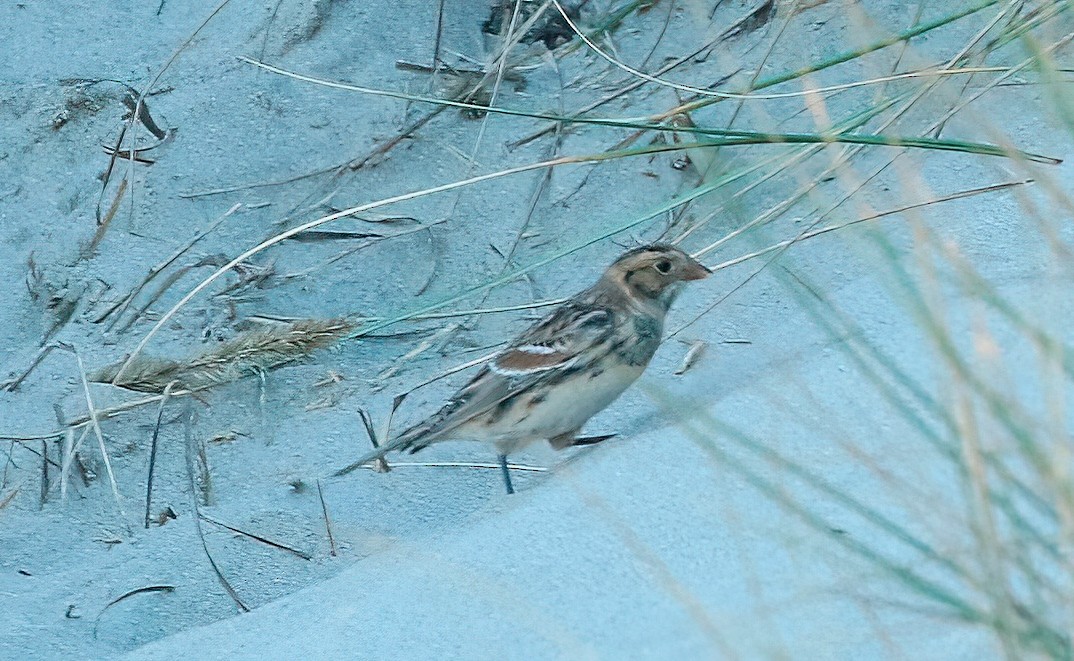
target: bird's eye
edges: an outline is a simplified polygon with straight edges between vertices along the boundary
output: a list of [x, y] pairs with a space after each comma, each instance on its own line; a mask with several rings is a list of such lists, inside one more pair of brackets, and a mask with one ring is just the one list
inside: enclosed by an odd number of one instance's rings
[[660, 273], [665, 274], [669, 273], [671, 271], [672, 265], [670, 261], [666, 260], [661, 260], [656, 262], [654, 266]]

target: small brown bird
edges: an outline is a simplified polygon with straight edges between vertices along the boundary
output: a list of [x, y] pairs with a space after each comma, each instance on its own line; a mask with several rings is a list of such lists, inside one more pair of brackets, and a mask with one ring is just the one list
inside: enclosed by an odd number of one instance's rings
[[546, 440], [556, 449], [599, 442], [611, 436], [578, 438], [579, 431], [590, 418], [608, 406], [642, 374], [661, 342], [665, 317], [684, 281], [703, 279], [712, 272], [674, 245], [653, 244], [627, 251], [610, 266], [595, 285], [571, 298], [542, 320], [530, 327], [488, 362], [437, 414], [399, 434], [396, 438], [336, 473], [340, 476], [396, 450], [418, 451], [433, 443], [450, 440], [473, 440], [489, 442], [496, 446], [507, 493], [513, 493], [506, 456], [535, 441]]

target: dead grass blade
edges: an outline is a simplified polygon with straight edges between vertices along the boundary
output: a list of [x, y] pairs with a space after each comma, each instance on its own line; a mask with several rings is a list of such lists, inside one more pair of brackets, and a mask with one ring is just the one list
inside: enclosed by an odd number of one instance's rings
[[250, 608], [245, 604], [231, 584], [224, 575], [214, 559], [208, 547], [201, 524], [202, 516], [200, 509], [198, 489], [195, 476], [195, 451], [193, 433], [193, 409], [188, 399], [186, 413], [184, 417], [184, 443], [187, 472], [191, 501], [194, 512], [194, 525], [204, 552], [213, 571], [222, 586], [242, 612], [249, 612]]
[[683, 359], [681, 366], [673, 373], [677, 376], [681, 376], [691, 369], [703, 356], [707, 347], [707, 343], [702, 340], [697, 340], [691, 344]]
[[49, 464], [50, 460], [48, 456], [48, 440], [41, 440], [41, 450], [42, 466], [40, 486], [39, 505], [42, 510], [47, 502], [49, 487]]
[[261, 535], [247, 531], [241, 529], [222, 522], [203, 513], [199, 515], [203, 520], [223, 528], [240, 535], [245, 536], [274, 548], [288, 552], [307, 561], [312, 560], [312, 556], [305, 552], [290, 546], [286, 544], [269, 539]]
[[101, 618], [109, 608], [131, 597], [139, 594], [154, 593], [169, 593], [174, 592], [176, 586], [161, 584], [141, 587], [126, 592], [112, 600], [100, 611], [94, 621], [93, 633], [96, 639], [98, 625]]
[[[391, 464], [395, 467], [449, 468], [463, 468], [497, 470], [501, 470], [502, 466], [498, 463], [468, 462], [450, 461], [428, 462], [400, 462], [396, 461]], [[524, 464], [508, 463], [508, 469], [514, 470], [539, 473], [548, 472], [548, 468], [540, 466], [536, 466]], [[365, 464], [358, 467], [373, 470], [373, 466], [369, 464]]]
[[[128, 186], [129, 181], [126, 177], [121, 180], [113, 199], [106, 213], [102, 216], [100, 216], [98, 207], [98, 220], [96, 229], [94, 235], [89, 243], [82, 252], [82, 258], [89, 257], [94, 253], [107, 232], [118, 210]], [[112, 158], [116, 159], [116, 154], [112, 153]], [[104, 185], [107, 186], [107, 178]], [[102, 197], [104, 194], [104, 190], [102, 190]]]
[[73, 354], [76, 360], [78, 367], [90, 421], [90, 427], [97, 439], [111, 489], [122, 519], [126, 524], [126, 517], [114, 472], [100, 426], [96, 407], [93, 400], [85, 367], [80, 355], [72, 345], [59, 344], [61, 348]]
[[0, 500], [0, 510], [2, 510], [8, 506], [19, 492], [20, 488], [17, 487], [13, 489]]
[[722, 141], [721, 145], [738, 146], [761, 144], [817, 144], [842, 143], [894, 147], [907, 147], [964, 152], [1010, 158], [1022, 158], [1030, 161], [1055, 165], [1063, 160], [1044, 155], [1020, 151], [1011, 147], [965, 141], [869, 134], [835, 133], [769, 133], [753, 131], [716, 129], [704, 127], [688, 128], [667, 126], [663, 121], [669, 117], [691, 111], [698, 106], [688, 103], [644, 121], [638, 121], [609, 118], [576, 117], [568, 118], [554, 115], [487, 106], [362, 87], [299, 74], [244, 58], [240, 58], [263, 69], [298, 80], [332, 88], [448, 106], [453, 106], [509, 115], [576, 123], [647, 131], [672, 132], [676, 130], [709, 136]]
[[337, 550], [325, 499], [324, 498], [321, 482], [318, 478], [316, 482], [318, 490], [318, 494], [322, 510], [323, 518], [325, 524], [326, 532], [330, 545], [330, 554], [333, 558], [337, 556]]
[[88, 423], [82, 423], [82, 432], [76, 443], [75, 434], [76, 427], [73, 425], [68, 427], [64, 435], [64, 442], [60, 478], [61, 502], [66, 502], [68, 479], [69, 474], [72, 463], [76, 461], [77, 453], [81, 446], [89, 431], [89, 427]]
[[14, 378], [9, 381], [0, 384], [0, 390], [5, 390], [9, 392], [14, 392], [33, 371], [57, 346], [55, 343], [47, 343], [41, 347], [35, 355], [30, 364], [24, 371]]
[[163, 271], [170, 266], [202, 239], [216, 229], [220, 224], [243, 206], [241, 203], [237, 203], [213, 222], [206, 228], [200, 231], [167, 258], [150, 269], [144, 279], [127, 294], [98, 317], [93, 320], [94, 323], [101, 323], [113, 314], [117, 315], [116, 319], [109, 323], [107, 329], [111, 330], [142, 291]]
[[164, 388], [158, 409], [156, 421], [151, 438], [148, 473], [146, 487], [144, 528], [148, 529], [150, 527], [151, 515], [151, 502], [154, 472], [158, 447], [159, 433], [162, 423], [164, 410], [173, 388], [176, 382], [171, 382]]

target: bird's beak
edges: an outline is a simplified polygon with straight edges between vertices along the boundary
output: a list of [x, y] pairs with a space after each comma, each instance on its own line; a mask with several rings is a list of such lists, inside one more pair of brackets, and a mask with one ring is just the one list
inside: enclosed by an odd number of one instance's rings
[[683, 271], [682, 274], [682, 280], [688, 281], [704, 279], [710, 275], [712, 271], [700, 263], [692, 260]]

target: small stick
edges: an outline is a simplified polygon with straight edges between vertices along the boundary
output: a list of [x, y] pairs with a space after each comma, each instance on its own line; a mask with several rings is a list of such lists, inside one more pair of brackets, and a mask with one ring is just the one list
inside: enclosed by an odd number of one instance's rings
[[48, 444], [47, 440], [41, 440], [42, 470], [40, 490], [40, 501], [39, 505], [42, 510], [47, 500], [49, 485], [49, 471]]
[[[35, 456], [40, 457], [44, 456], [39, 451], [30, 445], [23, 445], [22, 447], [29, 452]], [[49, 464], [50, 464], [55, 468], [59, 468], [60, 466], [57, 462], [50, 458], [46, 458]]]
[[243, 535], [272, 547], [289, 552], [307, 561], [312, 559], [311, 555], [300, 550], [282, 543], [274, 541], [260, 535], [246, 531], [222, 522], [205, 514], [198, 515], [204, 520], [238, 534]]
[[213, 558], [206, 542], [201, 524], [202, 516], [200, 510], [198, 491], [194, 475], [194, 465], [192, 423], [193, 410], [188, 399], [186, 413], [184, 417], [184, 442], [187, 472], [193, 508], [195, 513], [194, 520], [195, 527], [204, 552], [219, 582], [241, 611], [246, 612], [250, 611], [231, 584], [226, 578]]
[[213, 505], [212, 481], [212, 477], [207, 455], [207, 446], [203, 438], [197, 437], [194, 442], [196, 445], [197, 453], [196, 458], [199, 471], [200, 489], [202, 497], [202, 505], [209, 506]]
[[145, 506], [145, 515], [144, 526], [147, 530], [150, 526], [151, 516], [151, 498], [155, 465], [158, 447], [159, 433], [162, 423], [162, 419], [165, 405], [169, 398], [173, 387], [177, 382], [173, 381], [166, 386], [163, 392], [158, 409], [157, 419], [152, 433], [146, 491]]
[[100, 619], [109, 608], [128, 598], [139, 594], [148, 593], [165, 592], [169, 593], [174, 592], [175, 587], [171, 585], [152, 585], [131, 590], [110, 601], [100, 612], [95, 619], [93, 631], [95, 639], [97, 635], [97, 629]]
[[431, 71], [435, 75], [438, 71], [441, 65], [440, 53], [443, 33], [444, 6], [445, 4], [444, 0], [439, 0], [437, 15], [436, 31], [433, 49], [433, 66]]
[[[117, 156], [124, 160], [129, 160], [146, 165], [153, 165], [156, 161], [140, 155], [143, 152], [153, 149], [156, 146], [138, 148], [131, 150], [119, 150]], [[102, 148], [106, 154], [111, 155], [115, 151], [113, 147], [105, 146]]]
[[[497, 463], [483, 463], [448, 461], [440, 462], [393, 462], [393, 466], [398, 467], [423, 467], [446, 468], [463, 468], [490, 469], [501, 470], [501, 464]], [[508, 468], [512, 470], [516, 470], [528, 472], [548, 472], [546, 467], [509, 463]], [[357, 468], [364, 468], [372, 470], [373, 466], [369, 464], [363, 464]]]
[[42, 346], [38, 351], [31, 363], [20, 375], [13, 379], [0, 385], [0, 390], [5, 390], [9, 392], [14, 392], [30, 374], [57, 346], [53, 343], [49, 343]]
[[[82, 252], [82, 257], [87, 257], [93, 254], [101, 242], [118, 210], [129, 183], [129, 179], [125, 176], [121, 181], [114, 197], [106, 213], [100, 217], [100, 204], [98, 204], [98, 221], [97, 228], [90, 242]], [[108, 183], [107, 178], [102, 189], [101, 198], [102, 201]], [[117, 158], [118, 152], [112, 154], [113, 162]]]
[[14, 465], [12, 457], [15, 441], [9, 441], [9, 448], [7, 453], [7, 457], [4, 463], [4, 467], [2, 477], [0, 477], [0, 489], [6, 488], [7, 484], [9, 467]]
[[0, 510], [5, 509], [19, 492], [21, 490], [17, 487], [10, 492], [2, 499], [0, 499]]
[[[374, 449], [378, 449], [380, 446], [377, 434], [374, 427], [371, 417], [364, 408], [359, 407], [358, 412], [366, 431], [368, 437]], [[386, 460], [382, 456], [369, 466], [377, 472], [389, 472], [391, 469]]]
[[333, 533], [322, 488], [321, 482], [318, 478], [317, 483], [318, 493], [320, 501], [328, 539], [330, 543], [330, 554], [333, 558], [337, 556], [337, 551]]
[[[42, 470], [40, 489], [39, 504], [39, 509], [43, 510], [47, 501], [50, 486], [49, 473], [49, 466], [50, 460], [48, 454], [48, 447], [49, 439], [41, 439], [41, 446]], [[58, 423], [61, 427], [65, 425], [65, 417], [59, 404], [53, 403], [54, 410]]]

